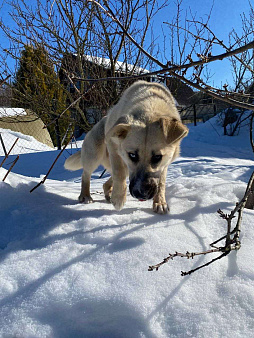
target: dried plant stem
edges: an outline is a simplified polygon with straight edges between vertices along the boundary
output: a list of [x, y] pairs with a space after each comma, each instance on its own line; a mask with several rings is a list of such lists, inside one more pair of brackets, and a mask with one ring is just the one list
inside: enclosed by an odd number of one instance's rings
[[194, 269], [190, 270], [187, 272], [185, 272], [181, 271], [181, 276], [185, 276], [189, 275], [198, 270], [204, 267], [206, 267], [218, 260], [224, 257], [229, 254], [230, 251], [226, 252], [225, 252], [219, 256], [204, 264]]
[[0, 165], [0, 169], [4, 163], [9, 156], [14, 147], [19, 139], [20, 138], [16, 138], [16, 139], [11, 147], [7, 153], [6, 149], [1, 135], [0, 133], [0, 137], [1, 143], [5, 153], [5, 156], [3, 160]]
[[[0, 139], [2, 147], [4, 151], [5, 157], [7, 157], [7, 151], [4, 144], [4, 143], [0, 132]], [[1, 167], [3, 163], [3, 161], [0, 166]]]
[[6, 78], [0, 81], [0, 88], [1, 88], [3, 84], [7, 82], [7, 81], [11, 76], [12, 75], [8, 75]]
[[187, 251], [184, 255], [184, 253], [175, 252], [174, 254], [169, 254], [169, 256], [163, 259], [163, 261], [155, 265], [149, 267], [148, 271], [158, 270], [160, 266], [166, 263], [170, 260], [172, 260], [176, 257], [184, 257], [188, 259], [192, 259], [196, 256], [201, 255], [205, 255], [211, 253], [217, 252], [220, 250], [217, 248], [215, 249], [211, 249], [203, 252], [199, 252], [195, 253], [193, 252], [191, 253]]
[[[227, 234], [210, 244], [213, 249], [201, 252], [197, 252], [189, 253], [188, 250], [185, 254], [177, 252], [174, 254], [169, 254], [168, 257], [164, 258], [163, 261], [155, 265], [149, 266], [148, 271], [158, 270], [159, 268], [170, 260], [176, 257], [184, 257], [188, 259], [200, 255], [204, 255], [217, 252], [221, 252], [221, 255], [202, 265], [194, 269], [184, 272], [182, 270], [181, 275], [184, 276], [189, 275], [194, 272], [204, 267], [206, 267], [218, 260], [226, 256], [233, 250], [239, 250], [241, 246], [240, 240], [239, 240], [241, 229], [242, 215], [247, 202], [248, 198], [252, 192], [252, 188], [254, 180], [254, 171], [249, 180], [244, 196], [240, 202], [236, 206], [230, 214], [226, 214], [219, 209], [218, 212], [221, 218], [225, 219], [227, 222]], [[232, 221], [236, 213], [238, 213], [238, 216], [235, 228], [231, 231]], [[217, 247], [214, 245], [225, 239], [225, 246]]]
[[19, 155], [18, 155], [13, 162], [11, 166], [4, 177], [2, 181], [6, 181], [5, 180], [11, 171], [14, 166], [18, 160], [19, 159]]
[[73, 137], [74, 136], [73, 133], [69, 140], [63, 148], [59, 153], [53, 163], [45, 176], [35, 187], [30, 190], [30, 194], [31, 193], [41, 185], [44, 184], [49, 175], [55, 164], [63, 152], [66, 148], [70, 141]]
[[250, 121], [250, 141], [253, 152], [254, 154], [254, 144], [253, 135], [253, 131], [254, 115], [254, 111], [252, 111], [252, 113]]
[[[1, 133], [0, 134], [0, 138], [2, 146], [4, 150], [5, 156], [3, 160], [0, 165], [0, 169], [8, 157], [18, 140], [20, 138], [16, 138], [16, 139], [13, 144], [9, 151], [7, 152], [5, 147], [4, 142], [2, 138]], [[2, 181], [6, 181], [5, 180], [18, 160], [19, 159], [19, 155], [18, 155], [7, 172]]]

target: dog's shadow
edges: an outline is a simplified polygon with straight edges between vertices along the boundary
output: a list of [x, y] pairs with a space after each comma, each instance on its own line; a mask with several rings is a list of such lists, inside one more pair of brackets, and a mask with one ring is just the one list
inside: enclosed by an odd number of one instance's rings
[[[136, 211], [136, 208], [126, 208], [120, 212], [116, 212], [111, 204], [100, 196], [92, 205], [88, 206], [80, 203], [76, 200], [47, 191], [43, 184], [31, 194], [29, 192], [30, 188], [33, 187], [33, 183], [25, 184], [20, 184], [14, 188], [7, 184], [2, 187], [2, 193], [8, 195], [7, 199], [2, 201], [1, 205], [2, 215], [2, 225], [0, 228], [0, 262], [9, 254], [21, 250], [30, 250], [43, 248], [57, 241], [72, 238], [78, 242], [85, 244], [85, 239], [87, 235], [109, 228], [113, 229], [116, 228], [120, 229], [131, 223], [131, 221], [117, 224], [110, 224], [111, 216], [128, 218], [128, 216]], [[109, 245], [111, 253], [115, 250], [123, 250], [134, 247], [143, 243], [143, 238], [129, 239], [123, 242], [123, 238], [127, 233], [137, 231], [140, 226], [135, 226], [129, 231], [124, 231], [104, 243], [104, 245]], [[91, 219], [99, 219], [106, 216], [108, 223], [98, 226], [98, 221], [94, 228], [85, 223]], [[76, 222], [76, 228], [72, 231], [54, 231], [58, 226], [67, 224]], [[138, 222], [144, 226], [144, 222], [141, 218]], [[24, 200], [24, 193], [27, 195]], [[98, 239], [99, 246], [101, 239]]]
[[[91, 205], [87, 206], [79, 203], [75, 200], [47, 191], [43, 184], [31, 194], [29, 192], [32, 184], [20, 184], [14, 188], [6, 184], [2, 189], [2, 193], [5, 194], [5, 188], [8, 197], [1, 205], [2, 210], [6, 210], [2, 216], [2, 225], [0, 229], [0, 260], [10, 253], [21, 250], [30, 250], [43, 248], [57, 241], [72, 238], [81, 244], [89, 243], [92, 234], [94, 243], [105, 248], [111, 252], [130, 249], [143, 244], [145, 240], [140, 236], [124, 238], [132, 234], [137, 233], [145, 227], [153, 226], [157, 223], [163, 221], [165, 227], [170, 226], [170, 220], [177, 219], [185, 223], [188, 229], [188, 224], [186, 220], [194, 220], [198, 214], [209, 212], [219, 207], [217, 206], [209, 206], [209, 208], [203, 208], [198, 201], [194, 207], [182, 214], [156, 215], [146, 203], [143, 208], [139, 204], [135, 207], [126, 205], [124, 209], [118, 212], [114, 210], [113, 206], [102, 198], [102, 195], [96, 196], [95, 202]], [[119, 229], [118, 233], [103, 239], [103, 231], [108, 229]], [[72, 227], [65, 230], [64, 225], [72, 223]], [[24, 201], [24, 189], [28, 191]], [[61, 231], [54, 231], [61, 225]], [[137, 212], [136, 218], [132, 215]], [[97, 220], [92, 225], [93, 220]], [[101, 236], [97, 236], [98, 232]]]
[[[170, 220], [178, 219], [182, 222], [186, 222], [186, 226], [199, 240], [202, 247], [205, 245], [202, 238], [187, 222], [191, 215], [193, 220], [197, 215], [203, 212], [211, 212], [212, 208], [208, 209], [203, 208], [198, 200], [194, 207], [178, 215], [156, 215], [146, 204], [139, 210], [129, 206], [117, 213], [110, 204], [104, 206], [100, 201], [101, 197], [89, 208], [82, 204], [78, 205], [76, 200], [58, 195], [47, 191], [43, 185], [31, 194], [27, 193], [27, 198], [24, 202], [24, 191], [25, 185], [20, 184], [17, 188], [13, 188], [7, 185], [3, 187], [8, 191], [8, 199], [5, 203], [11, 209], [4, 213], [4, 225], [0, 229], [1, 256], [2, 260], [15, 251], [45, 248], [61, 240], [65, 245], [65, 240], [70, 239], [81, 245], [93, 244], [86, 250], [81, 250], [77, 256], [64, 260], [58, 265], [49, 270], [36, 279], [31, 281], [0, 301], [0, 307], [16, 300], [16, 304], [35, 293], [40, 287], [56, 275], [61, 273], [75, 264], [93, 259], [102, 249], [112, 255], [117, 252], [133, 249], [143, 245], [145, 241], [144, 236], [139, 236], [140, 232], [151, 226], [159, 226], [167, 227], [171, 224]], [[157, 315], [165, 309], [168, 303], [180, 290], [185, 279], [157, 306], [151, 310], [145, 321], [145, 325], [149, 327], [148, 323]], [[72, 225], [73, 230], [69, 230], [68, 225]], [[197, 262], [201, 263], [202, 257]], [[214, 205], [215, 211], [218, 205]], [[26, 189], [30, 188], [26, 184]], [[48, 316], [45, 321], [49, 320]]]
[[[29, 191], [33, 186], [33, 184], [21, 184], [14, 188], [7, 184], [2, 185], [2, 194], [6, 193], [8, 197], [1, 206], [2, 210], [6, 209], [1, 217], [3, 222], [0, 228], [0, 262], [2, 263], [12, 254], [27, 250], [34, 250], [43, 249], [61, 241], [65, 245], [69, 239], [79, 244], [84, 245], [84, 248], [77, 256], [65, 259], [58, 265], [44, 273], [41, 277], [32, 281], [21, 287], [15, 292], [10, 295], [3, 298], [0, 302], [0, 307], [15, 300], [23, 299], [32, 295], [38, 288], [56, 275], [62, 272], [77, 263], [84, 262], [94, 256], [101, 250], [106, 250], [110, 254], [121, 251], [130, 250], [144, 244], [145, 240], [140, 236], [127, 236], [131, 234], [137, 233], [146, 226], [154, 223], [148, 218], [139, 217], [133, 226], [128, 226], [133, 224], [133, 219], [129, 215], [136, 212], [136, 208], [126, 208], [125, 211], [116, 212], [110, 204], [102, 208], [102, 204], [97, 201], [88, 210], [84, 204], [78, 204], [76, 200], [69, 198], [47, 191], [43, 184], [30, 195]], [[28, 191], [24, 201], [24, 190]], [[124, 221], [119, 223], [119, 216]], [[107, 236], [104, 235], [106, 230], [109, 230]], [[88, 250], [84, 249], [88, 244]], [[114, 222], [110, 223], [113, 218]]]

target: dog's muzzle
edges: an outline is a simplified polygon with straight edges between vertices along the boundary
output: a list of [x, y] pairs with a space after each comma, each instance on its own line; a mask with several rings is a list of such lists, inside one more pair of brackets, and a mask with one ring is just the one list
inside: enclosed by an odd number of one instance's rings
[[132, 196], [140, 200], [147, 200], [153, 198], [157, 192], [158, 188], [159, 177], [156, 177], [159, 175], [155, 175], [158, 173], [137, 173], [134, 177], [130, 179], [129, 189]]

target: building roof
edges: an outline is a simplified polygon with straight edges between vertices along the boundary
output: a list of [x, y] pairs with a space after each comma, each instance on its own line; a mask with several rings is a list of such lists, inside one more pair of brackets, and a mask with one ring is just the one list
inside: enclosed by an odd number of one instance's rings
[[[149, 73], [149, 70], [146, 69], [141, 67], [134, 67], [134, 65], [119, 61], [117, 61], [116, 64], [116, 72], [128, 72], [128, 73], [133, 71], [135, 75], [136, 74], [144, 73]], [[87, 55], [85, 55], [85, 60], [86, 60], [95, 64], [102, 66], [107, 69], [110, 69], [111, 65], [110, 59], [102, 57], [93, 56]]]

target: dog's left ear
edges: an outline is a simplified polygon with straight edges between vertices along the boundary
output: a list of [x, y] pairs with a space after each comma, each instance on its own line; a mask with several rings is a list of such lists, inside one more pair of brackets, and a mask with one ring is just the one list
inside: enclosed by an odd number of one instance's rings
[[126, 124], [119, 124], [110, 129], [106, 136], [107, 140], [109, 138], [116, 137], [114, 138], [124, 139], [127, 135], [130, 129], [130, 125]]
[[108, 132], [106, 135], [106, 140], [109, 140], [110, 138], [114, 138], [119, 141], [119, 140], [123, 140], [127, 135], [131, 127], [131, 125], [127, 123], [127, 122], [122, 116]]
[[176, 119], [172, 118], [163, 118], [160, 120], [160, 124], [164, 134], [167, 140], [167, 143], [174, 143], [177, 141], [178, 141], [187, 136], [189, 130], [188, 129], [185, 125], [182, 124], [182, 122]]

